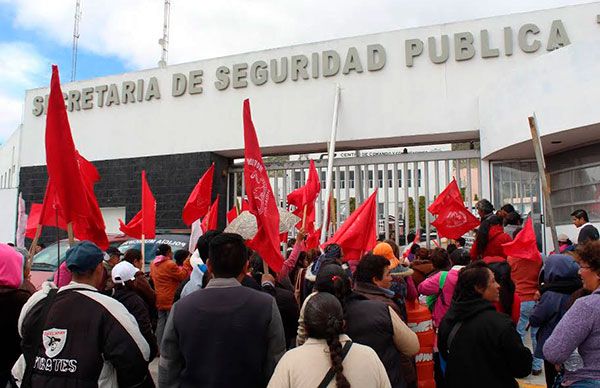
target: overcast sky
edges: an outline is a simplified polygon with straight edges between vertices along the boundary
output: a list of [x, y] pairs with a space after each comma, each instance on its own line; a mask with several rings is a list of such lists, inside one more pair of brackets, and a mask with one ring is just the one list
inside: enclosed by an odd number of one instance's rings
[[[306, 0], [299, 1], [275, 0], [171, 0], [169, 60], [171, 64], [258, 50], [364, 34], [556, 7], [591, 2], [580, 0]], [[12, 133], [21, 121], [25, 89], [49, 85], [50, 64], [58, 63], [63, 81], [69, 80], [71, 71], [71, 54], [75, 0], [0, 0], [0, 144]], [[163, 0], [81, 0], [82, 6], [77, 73], [77, 79], [86, 79], [104, 75], [155, 67], [160, 57], [158, 39], [162, 36]]]

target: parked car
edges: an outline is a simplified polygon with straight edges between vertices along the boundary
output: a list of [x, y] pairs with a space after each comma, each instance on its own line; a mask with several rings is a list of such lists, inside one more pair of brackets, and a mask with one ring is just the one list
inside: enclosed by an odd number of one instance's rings
[[[156, 255], [157, 246], [161, 244], [166, 244], [170, 245], [173, 252], [184, 249], [189, 251], [189, 242], [190, 236], [186, 234], [160, 234], [162, 235], [157, 235], [155, 239], [145, 239], [145, 258], [146, 270], [149, 270], [149, 265]], [[129, 249], [135, 248], [141, 250], [141, 240], [137, 239], [130, 239], [117, 246], [119, 250], [124, 253]]]
[[40, 289], [43, 282], [48, 280], [52, 280], [53, 274], [61, 263], [65, 260], [66, 252], [69, 248], [69, 243], [68, 239], [63, 239], [58, 243], [54, 243], [48, 246], [36, 254], [32, 259], [31, 274], [31, 283], [38, 289]]

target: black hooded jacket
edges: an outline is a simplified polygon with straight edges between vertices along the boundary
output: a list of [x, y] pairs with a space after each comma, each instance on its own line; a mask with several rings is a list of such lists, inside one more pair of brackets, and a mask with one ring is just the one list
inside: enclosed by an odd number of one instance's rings
[[[477, 299], [467, 301], [457, 302], [453, 301], [439, 328], [438, 346], [441, 354], [447, 362], [446, 377], [447, 386], [451, 388], [468, 388], [472, 387], [501, 388], [519, 387], [515, 378], [530, 375], [532, 364], [532, 356], [530, 351], [524, 346], [509, 317], [496, 311], [493, 305], [484, 299]], [[454, 325], [459, 322], [463, 322], [456, 334], [448, 350], [448, 337]]]

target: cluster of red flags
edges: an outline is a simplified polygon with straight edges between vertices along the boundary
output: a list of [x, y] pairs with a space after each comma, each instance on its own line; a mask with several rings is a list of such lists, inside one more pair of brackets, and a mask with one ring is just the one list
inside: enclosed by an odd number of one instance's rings
[[311, 160], [310, 163], [308, 175], [305, 185], [291, 192], [287, 197], [287, 204], [295, 206], [293, 213], [301, 219], [296, 226], [298, 229], [303, 228], [307, 231], [310, 232], [314, 231], [315, 213], [315, 202], [321, 190], [320, 179], [313, 160]]
[[247, 243], [249, 247], [258, 252], [262, 259], [276, 272], [280, 272], [283, 262], [279, 242], [279, 213], [268, 175], [262, 157], [254, 125], [251, 118], [250, 103], [246, 98], [243, 105], [244, 138], [245, 150], [244, 177], [246, 190], [248, 198], [249, 211], [256, 217], [258, 230], [254, 238]]
[[479, 220], [470, 212], [465, 208], [461, 194], [455, 179], [453, 179], [450, 183], [440, 194], [428, 208], [429, 212], [437, 216], [436, 220], [431, 223], [437, 230], [439, 236], [454, 239], [458, 239], [466, 233], [479, 225]]
[[219, 198], [218, 194], [215, 200], [210, 206], [208, 210], [201, 223], [201, 226], [204, 233], [210, 230], [216, 230], [218, 226], [218, 216]]
[[541, 260], [541, 255], [538, 249], [536, 237], [531, 216], [529, 217], [526, 222], [523, 228], [516, 236], [513, 241], [502, 244], [503, 250], [505, 255], [517, 258], [529, 259], [538, 261]]
[[[94, 166], [77, 152], [73, 140], [61, 89], [57, 65], [53, 65], [49, 99], [48, 104], [45, 139], [48, 180], [44, 202], [39, 212], [38, 224], [56, 226], [58, 217], [58, 227], [68, 228], [69, 223], [72, 227], [74, 236], [81, 240], [91, 240], [103, 249], [107, 249], [109, 244], [105, 231], [105, 224], [94, 193], [94, 185], [100, 178], [98, 172]], [[37, 229], [31, 222], [29, 229]]]
[[355, 210], [330, 239], [323, 244], [323, 247], [333, 243], [339, 244], [342, 249], [345, 261], [358, 260], [367, 252], [373, 249], [377, 242], [376, 209], [377, 203], [376, 201], [378, 192], [376, 190], [359, 208]]
[[313, 160], [311, 160], [307, 179], [305, 185], [291, 192], [287, 197], [288, 205], [296, 206], [293, 212], [300, 220], [296, 226], [299, 229], [304, 229], [307, 234], [306, 245], [307, 249], [317, 248], [320, 234], [320, 229], [315, 231], [315, 216], [316, 214], [315, 203], [321, 190], [321, 186], [320, 179]]
[[142, 172], [142, 203], [141, 210], [132, 218], [128, 224], [119, 219], [120, 226], [119, 230], [128, 236], [140, 239], [145, 238], [151, 239], [156, 237], [156, 201], [147, 181], [145, 169]]

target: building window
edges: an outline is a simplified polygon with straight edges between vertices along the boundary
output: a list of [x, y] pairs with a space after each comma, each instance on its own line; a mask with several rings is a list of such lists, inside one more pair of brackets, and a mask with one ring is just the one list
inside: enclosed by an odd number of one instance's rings
[[383, 188], [383, 170], [379, 170], [377, 171], [378, 179], [378, 186], [379, 188]]
[[345, 179], [345, 171], [340, 171], [339, 173], [340, 183], [339, 181], [340, 187], [340, 189], [345, 189], [346, 184]]
[[351, 170], [349, 172], [349, 187], [350, 189], [354, 189], [355, 187], [355, 172]]
[[368, 179], [369, 187], [371, 190], [374, 186], [374, 181], [373, 183], [374, 176], [374, 172], [371, 170], [369, 170], [368, 173]]
[[302, 174], [301, 171], [294, 171], [294, 183], [293, 185], [294, 189], [297, 189], [302, 186], [301, 178]]

